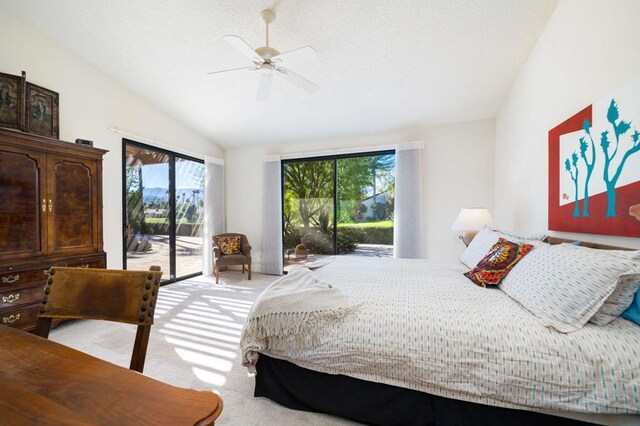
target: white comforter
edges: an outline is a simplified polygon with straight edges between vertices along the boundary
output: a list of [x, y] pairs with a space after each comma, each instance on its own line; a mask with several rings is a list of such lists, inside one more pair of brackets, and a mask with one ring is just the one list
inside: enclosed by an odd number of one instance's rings
[[328, 265], [316, 270], [320, 278], [341, 288], [351, 304], [362, 304], [359, 312], [327, 330], [321, 345], [295, 350], [294, 345], [278, 344], [249, 348], [276, 358], [288, 360], [304, 368], [331, 374], [342, 374], [356, 378], [408, 388], [446, 397], [512, 408], [589, 413], [640, 413], [640, 327], [620, 318], [604, 328], [588, 324], [577, 332], [562, 334], [545, 328], [532, 315], [499, 289], [477, 287], [462, 275], [463, 266], [418, 260], [336, 257]]

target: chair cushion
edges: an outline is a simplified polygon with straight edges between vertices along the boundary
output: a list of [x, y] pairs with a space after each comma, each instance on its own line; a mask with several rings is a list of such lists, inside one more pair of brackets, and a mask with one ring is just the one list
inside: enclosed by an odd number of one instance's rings
[[233, 255], [228, 255], [222, 256], [216, 260], [218, 266], [223, 266], [238, 265], [249, 264], [250, 262], [249, 257], [241, 254], [235, 254]]
[[223, 255], [235, 255], [240, 253], [241, 249], [241, 236], [228, 236], [216, 237], [216, 242], [220, 249]]

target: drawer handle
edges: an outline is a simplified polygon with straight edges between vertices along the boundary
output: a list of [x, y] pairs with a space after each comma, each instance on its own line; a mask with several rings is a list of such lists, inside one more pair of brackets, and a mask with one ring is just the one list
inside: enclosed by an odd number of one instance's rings
[[81, 268], [89, 268], [89, 264], [87, 262], [86, 264], [82, 264], [77, 267]]
[[14, 274], [16, 275], [10, 275], [2, 277], [2, 283], [5, 284], [5, 283], [8, 284], [14, 283], [19, 280], [20, 277], [19, 274]]
[[2, 302], [7, 303], [12, 303], [20, 299], [20, 293], [15, 293], [17, 294], [10, 294], [7, 296], [3, 296], [2, 298]]
[[5, 324], [11, 324], [19, 320], [21, 316], [21, 314], [19, 313], [15, 315], [13, 315], [13, 314], [7, 317], [3, 317], [1, 321]]

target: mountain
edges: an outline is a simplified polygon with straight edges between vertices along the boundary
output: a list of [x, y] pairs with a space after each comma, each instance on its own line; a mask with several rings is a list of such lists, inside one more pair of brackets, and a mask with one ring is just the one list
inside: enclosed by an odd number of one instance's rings
[[163, 188], [146, 188], [146, 186], [143, 190], [143, 201], [146, 203], [150, 202], [163, 201], [168, 201], [168, 196], [167, 189]]
[[[161, 202], [168, 201], [168, 196], [167, 189], [158, 187], [150, 188], [143, 188], [143, 200], [145, 203], [154, 202]], [[197, 188], [181, 188], [176, 190], [176, 195], [180, 196], [180, 200], [186, 199], [190, 201], [193, 197], [193, 191], [197, 191]], [[201, 188], [196, 196], [198, 200], [202, 200], [203, 195]]]

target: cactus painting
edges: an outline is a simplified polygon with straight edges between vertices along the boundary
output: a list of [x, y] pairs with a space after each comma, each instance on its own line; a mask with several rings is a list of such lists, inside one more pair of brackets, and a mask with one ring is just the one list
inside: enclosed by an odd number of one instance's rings
[[640, 222], [637, 207], [640, 203], [640, 76], [613, 93], [595, 102], [549, 131], [549, 230], [640, 237]]

